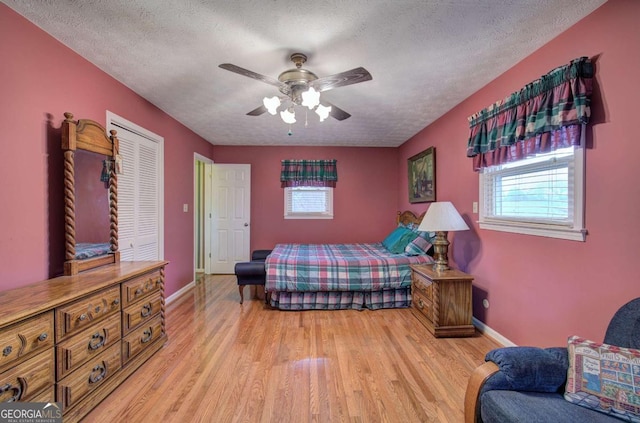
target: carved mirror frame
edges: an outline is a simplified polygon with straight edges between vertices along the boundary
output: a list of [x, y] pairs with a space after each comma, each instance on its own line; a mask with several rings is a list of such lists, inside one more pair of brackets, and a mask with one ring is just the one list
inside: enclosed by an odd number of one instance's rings
[[115, 130], [110, 131], [111, 136], [107, 136], [105, 128], [95, 121], [87, 119], [73, 120], [73, 113], [64, 112], [65, 119], [62, 124], [62, 146], [64, 158], [65, 240], [65, 252], [64, 275], [75, 275], [82, 271], [91, 269], [108, 264], [117, 263], [121, 260], [118, 248], [117, 178], [116, 165], [110, 166], [109, 177], [109, 192], [110, 250], [108, 254], [96, 257], [84, 259], [76, 259], [76, 239], [75, 154], [76, 150], [83, 150], [100, 154], [110, 159], [114, 165], [118, 155], [119, 145]]

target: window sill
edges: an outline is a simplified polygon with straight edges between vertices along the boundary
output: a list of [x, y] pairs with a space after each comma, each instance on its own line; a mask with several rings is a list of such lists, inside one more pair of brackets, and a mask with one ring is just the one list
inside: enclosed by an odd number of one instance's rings
[[493, 230], [498, 231], [522, 234], [555, 238], [584, 242], [586, 239], [587, 229], [582, 229], [576, 230], [574, 229], [553, 227], [549, 226], [528, 226], [512, 224], [507, 224], [500, 222], [478, 222], [481, 229]]
[[285, 214], [284, 219], [333, 219], [333, 215], [310, 214], [289, 214], [291, 215], [286, 215]]

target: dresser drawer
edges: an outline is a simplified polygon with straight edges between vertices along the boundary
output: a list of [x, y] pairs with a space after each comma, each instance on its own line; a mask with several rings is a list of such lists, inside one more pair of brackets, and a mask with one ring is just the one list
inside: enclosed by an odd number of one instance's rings
[[0, 329], [0, 372], [16, 364], [18, 360], [24, 357], [53, 346], [54, 340], [54, 324], [53, 312], [47, 312], [13, 325]]
[[122, 317], [123, 334], [125, 335], [145, 321], [148, 320], [161, 311], [163, 299], [161, 293], [159, 292], [147, 298], [138, 302], [123, 310]]
[[415, 292], [415, 290], [419, 290], [422, 296], [430, 300], [433, 300], [433, 282], [420, 275], [413, 271], [412, 276], [412, 281], [413, 283], [412, 288]]
[[122, 284], [122, 289], [123, 307], [126, 307], [146, 296], [161, 289], [161, 276], [160, 271], [154, 271], [133, 279]]
[[433, 302], [428, 298], [424, 295], [422, 290], [414, 290], [412, 293], [412, 305], [413, 309], [426, 317], [430, 322], [434, 322], [433, 313]]
[[42, 391], [54, 385], [54, 352], [52, 347], [33, 357], [28, 359], [22, 363], [0, 374], [0, 402], [19, 401], [32, 401], [36, 398], [39, 398]]
[[120, 290], [118, 286], [113, 287], [83, 298], [70, 304], [57, 308], [55, 312], [56, 340], [58, 343], [70, 335], [78, 332], [88, 327], [98, 321], [120, 311]]
[[121, 367], [121, 357], [120, 344], [116, 343], [75, 370], [57, 384], [57, 401], [62, 403], [63, 410], [73, 406], [84, 397], [98, 388], [106, 381], [115, 375]]
[[115, 343], [119, 343], [121, 336], [121, 323], [119, 314], [115, 314], [106, 319], [62, 342], [56, 346], [57, 359], [56, 360], [56, 376], [57, 380], [61, 380], [76, 368], [86, 361], [96, 356]]
[[123, 364], [125, 363], [149, 346], [153, 344], [156, 339], [160, 338], [163, 334], [162, 317], [159, 315], [144, 324], [123, 338], [122, 345]]

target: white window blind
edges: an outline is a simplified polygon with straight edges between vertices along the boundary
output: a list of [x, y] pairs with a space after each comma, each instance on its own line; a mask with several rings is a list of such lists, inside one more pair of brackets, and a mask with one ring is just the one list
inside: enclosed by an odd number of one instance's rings
[[571, 147], [531, 158], [483, 169], [480, 179], [480, 228], [580, 240], [584, 240], [583, 215], [583, 181], [584, 177], [583, 164], [583, 149]]
[[327, 187], [287, 187], [285, 190], [285, 219], [333, 219], [333, 188]]

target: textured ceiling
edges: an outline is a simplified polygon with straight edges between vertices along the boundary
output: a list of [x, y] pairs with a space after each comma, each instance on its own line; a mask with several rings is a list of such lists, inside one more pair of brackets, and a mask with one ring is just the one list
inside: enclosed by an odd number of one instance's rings
[[[470, 95], [601, 5], [606, 0], [368, 0], [330, 1], [270, 0], [1, 0], [10, 7], [214, 145], [295, 145], [398, 146]], [[220, 63], [230, 63], [273, 78], [293, 66], [288, 57], [296, 51], [309, 55], [304, 68], [324, 77], [362, 66], [372, 74], [373, 80], [323, 92], [323, 98], [353, 115], [342, 122], [331, 118], [320, 124], [315, 113], [309, 113], [307, 127], [303, 109], [297, 109], [297, 122], [291, 126], [293, 134], [288, 136], [289, 125], [276, 116], [265, 114], [255, 117], [245, 114], [261, 105], [262, 97], [279, 94], [276, 87], [218, 68]]]

